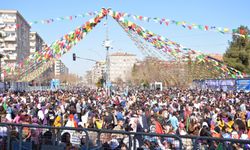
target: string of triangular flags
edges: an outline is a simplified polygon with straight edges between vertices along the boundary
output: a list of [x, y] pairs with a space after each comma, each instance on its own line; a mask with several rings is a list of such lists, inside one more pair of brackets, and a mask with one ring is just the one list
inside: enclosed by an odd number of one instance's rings
[[[36, 61], [46, 63], [51, 59], [56, 58], [54, 59], [59, 59], [62, 55], [66, 53], [75, 45], [87, 35], [101, 20], [104, 16], [106, 16], [108, 11], [106, 9], [102, 9], [97, 15], [96, 17], [91, 19], [88, 21], [83, 25], [82, 26], [77, 28], [73, 31], [68, 34], [67, 34], [60, 38], [62, 39], [56, 41], [49, 46], [46, 47], [45, 50], [37, 52], [36, 53], [35, 55], [31, 55], [26, 61], [26, 63], [28, 63]], [[23, 70], [23, 72], [26, 72], [26, 70]]]
[[160, 51], [151, 45], [149, 45], [150, 43], [144, 40], [136, 33], [131, 30], [129, 30], [124, 26], [121, 24], [120, 25], [127, 34], [129, 37], [134, 43], [139, 50], [141, 50], [144, 55], [150, 57], [155, 57], [162, 60], [167, 61], [172, 61], [173, 58], [166, 53], [165, 53], [161, 51]]
[[[143, 54], [150, 57], [157, 58], [153, 63], [158, 64], [156, 63], [160, 63], [163, 64], [167, 66], [173, 64], [178, 64], [181, 62], [177, 60], [169, 58], [169, 57], [165, 52], [165, 55], [158, 50], [154, 51], [155, 48], [153, 48], [147, 44], [150, 44], [144, 40], [144, 43], [142, 40], [144, 39], [142, 39], [140, 38], [138, 34], [137, 34], [131, 30], [126, 29], [126, 27], [124, 27], [120, 22], [120, 24], [124, 30], [128, 35], [133, 42], [134, 42], [138, 49], [142, 51]], [[211, 67], [208, 63], [203, 66], [207, 69], [211, 71], [210, 72], [214, 74], [216, 76], [213, 78], [218, 78], [218, 72], [216, 71], [221, 71], [213, 68], [215, 67]], [[182, 61], [190, 62], [190, 59], [186, 58], [181, 60]], [[193, 63], [198, 63], [195, 61], [193, 61]], [[219, 77], [220, 79], [220, 76]]]
[[[98, 14], [98, 11], [90, 11], [90, 12], [74, 15], [60, 17], [52, 18], [45, 19], [39, 20], [29, 22], [27, 23], [31, 26], [39, 24], [46, 24], [48, 25], [56, 22], [67, 21], [72, 21], [76, 19], [83, 18], [90, 16], [94, 16]], [[12, 24], [7, 23], [3, 23], [5, 26], [5, 28], [13, 29], [17, 29], [23, 25], [24, 24], [16, 24], [10, 23]], [[7, 17], [3, 18], [6, 19], [10, 19]]]
[[144, 41], [135, 33], [131, 31], [127, 30], [126, 29], [123, 25], [120, 24], [123, 29], [127, 34], [129, 38], [133, 41], [136, 47], [140, 50], [141, 50], [141, 51], [144, 56], [151, 57], [155, 57], [159, 59], [166, 60], [168, 60], [167, 57], [163, 57], [161, 54], [157, 53], [153, 47], [149, 47], [148, 42]]
[[[202, 31], [209, 31], [216, 32], [224, 34], [231, 34], [245, 38], [250, 38], [250, 34], [247, 35], [244, 30], [232, 29], [231, 29], [227, 27], [221, 27], [215, 26], [203, 25], [196, 23], [192, 23], [185, 21], [178, 21], [174, 19], [170, 19], [155, 17], [150, 17], [138, 15], [133, 14], [124, 12], [116, 12], [119, 16], [132, 18], [135, 20], [137, 20], [147, 22], [153, 22], [158, 23], [162, 25], [168, 26], [171, 25], [175, 25], [189, 30], [198, 29]], [[90, 12], [73, 15], [61, 17], [52, 18], [39, 20], [28, 22], [30, 26], [37, 24], [49, 24], [53, 23], [57, 21], [74, 20], [74, 19], [83, 18], [87, 16], [94, 16], [99, 13], [96, 11], [90, 11]], [[18, 28], [23, 25], [21, 24], [6, 24], [6, 27], [11, 28]]]
[[[174, 57], [176, 57], [180, 56], [184, 59], [187, 55], [186, 54], [182, 55], [177, 55], [179, 54], [183, 54], [185, 50], [186, 51], [190, 54], [194, 54], [195, 58], [200, 60], [200, 62], [208, 62], [213, 64], [215, 68], [220, 70], [223, 72], [222, 76], [225, 77], [231, 76], [229, 77], [235, 78], [237, 77], [242, 78], [243, 74], [239, 71], [233, 68], [227, 66], [221, 62], [217, 61], [216, 59], [212, 59], [212, 58], [206, 55], [196, 51], [189, 48], [186, 48], [175, 42], [171, 41], [170, 40], [166, 38], [153, 33], [143, 28], [132, 22], [127, 20], [118, 13], [111, 10], [110, 10], [109, 14], [120, 24], [121, 24], [127, 28], [126, 31], [131, 30], [135, 32], [149, 42], [153, 44], [158, 50], [167, 49], [168, 50], [164, 52], [174, 52], [169, 54]], [[177, 48], [178, 49], [173, 49], [173, 48]], [[154, 38], [154, 36], [156, 37], [158, 38]], [[155, 40], [150, 40], [153, 39]], [[169, 47], [172, 46], [174, 47]]]
[[71, 21], [75, 19], [87, 17], [85, 16], [95, 16], [100, 12], [96, 11], [93, 11], [89, 12], [80, 14], [67, 16], [54, 18], [39, 20], [41, 21], [35, 21], [29, 22], [29, 25], [33, 26], [32, 25], [41, 23], [42, 24], [50, 24], [56, 22], [54, 21], [58, 21], [71, 20]]
[[174, 25], [187, 29], [191, 30], [196, 29], [198, 29], [202, 31], [209, 31], [216, 32], [224, 34], [230, 34], [239, 36], [245, 38], [250, 38], [250, 33], [246, 34], [246, 30], [245, 32], [242, 28], [241, 30], [235, 29], [231, 29], [227, 27], [221, 27], [215, 26], [203, 25], [195, 23], [192, 23], [184, 21], [179, 21], [171, 19], [162, 18], [156, 17], [149, 17], [138, 15], [136, 15], [124, 12], [120, 12], [114, 11], [115, 14], [114, 15], [118, 17], [127, 17], [132, 18], [135, 20], [137, 20], [147, 22], [153, 22], [158, 23], [165, 26]]
[[184, 47], [181, 45], [162, 36], [156, 34], [144, 28], [139, 26], [132, 22], [125, 19], [123, 14], [109, 9], [102, 9], [94, 19], [91, 19], [82, 26], [71, 32], [65, 35], [60, 39], [56, 41], [49, 46], [47, 46], [42, 50], [36, 52], [23, 62], [18, 65], [14, 65], [11, 67], [16, 67], [19, 69], [7, 69], [10, 70], [15, 70], [14, 74], [19, 74], [23, 75], [24, 73], [29, 74], [27, 73], [31, 66], [35, 66], [40, 63], [46, 63], [52, 59], [58, 59], [67, 52], [77, 43], [84, 37], [86, 36], [86, 34], [92, 30], [94, 26], [100, 22], [102, 18], [108, 14], [114, 18], [118, 23], [123, 25], [127, 29], [124, 29], [128, 31], [130, 30], [137, 34], [145, 40], [150, 43], [156, 48], [167, 54], [172, 57], [180, 59], [180, 58], [184, 59], [188, 56], [193, 55], [202, 62], [212, 62], [215, 66], [217, 68], [221, 70], [225, 73], [225, 77], [227, 74], [232, 77], [242, 77], [243, 75], [242, 73], [235, 69], [227, 66], [222, 63], [192, 49]]
[[107, 11], [103, 8], [97, 15], [96, 17], [91, 19], [81, 26], [77, 28], [73, 31], [65, 35], [58, 40], [54, 42], [49, 46], [47, 46], [42, 50], [38, 51], [31, 55], [23, 62], [19, 64], [15, 70], [16, 72], [18, 69], [18, 74], [23, 75], [25, 76], [25, 72], [29, 71], [30, 70], [30, 66], [36, 66], [36, 64], [41, 63], [47, 63], [50, 59], [54, 58], [58, 59], [64, 54], [69, 51], [69, 50], [89, 33], [101, 20], [104, 16], [106, 16]]

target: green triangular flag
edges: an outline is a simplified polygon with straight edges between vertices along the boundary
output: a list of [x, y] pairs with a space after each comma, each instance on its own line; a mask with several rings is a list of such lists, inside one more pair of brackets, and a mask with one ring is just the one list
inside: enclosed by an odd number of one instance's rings
[[198, 25], [198, 28], [202, 30], [203, 30], [203, 26], [202, 25]]
[[223, 150], [223, 146], [222, 143], [219, 143], [218, 148], [217, 146], [216, 150]]
[[232, 78], [236, 78], [236, 75], [234, 74], [232, 74]]
[[6, 102], [4, 102], [3, 107], [5, 111], [7, 110], [7, 106]]
[[189, 126], [190, 122], [190, 118], [188, 116], [186, 124], [186, 131], [188, 131]]

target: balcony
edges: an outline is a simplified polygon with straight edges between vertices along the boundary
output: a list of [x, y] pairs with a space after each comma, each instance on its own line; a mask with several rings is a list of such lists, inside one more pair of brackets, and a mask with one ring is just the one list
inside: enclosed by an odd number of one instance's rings
[[3, 40], [8, 41], [16, 41], [16, 36], [10, 36], [8, 37], [7, 37]]
[[6, 51], [16, 51], [16, 46], [13, 46], [9, 47], [4, 47], [3, 50]]
[[29, 39], [30, 37], [30, 41], [35, 41], [36, 39], [36, 37], [35, 36], [31, 36], [30, 34]]
[[17, 59], [17, 55], [9, 55], [9, 60], [16, 60]]
[[16, 61], [17, 57], [17, 55], [15, 54], [11, 54], [9, 55], [4, 57], [4, 61]]
[[16, 28], [14, 27], [8, 27], [8, 26], [4, 28], [4, 31], [7, 32], [12, 32], [16, 31]]
[[3, 22], [8, 23], [16, 23], [16, 18], [5, 18], [4, 17]]
[[30, 53], [35, 53], [36, 51], [36, 49], [35, 48], [31, 48], [30, 51]]
[[31, 42], [30, 45], [31, 47], [35, 47], [35, 45], [36, 47], [35, 42]]

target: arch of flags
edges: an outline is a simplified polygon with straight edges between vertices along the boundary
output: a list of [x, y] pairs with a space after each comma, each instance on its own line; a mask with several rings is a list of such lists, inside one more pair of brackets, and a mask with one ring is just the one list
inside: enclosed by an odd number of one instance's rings
[[[130, 17], [143, 21], [147, 21], [152, 20], [161, 24], [165, 24], [174, 23], [183, 27], [190, 29], [197, 28], [201, 29], [205, 31], [217, 31], [224, 34], [232, 34], [240, 36], [246, 38], [245, 36], [250, 36], [242, 34], [228, 28], [214, 27], [205, 26], [193, 24], [189, 24], [185, 22], [178, 22], [173, 20], [154, 18], [133, 15], [116, 11], [109, 9], [102, 8], [99, 12], [87, 13], [84, 15], [77, 15], [73, 17], [67, 17], [70, 21], [74, 18], [87, 16], [91, 16], [95, 15], [95, 17], [89, 20], [84, 24], [53, 42], [50, 46], [46, 45], [42, 50], [40, 50], [29, 56], [22, 62], [18, 64], [11, 64], [3, 66], [3, 72], [5, 76], [14, 76], [17, 81], [24, 82], [28, 82], [33, 80], [38, 77], [52, 65], [53, 65], [54, 61], [61, 58], [63, 54], [64, 54], [71, 50], [71, 48], [84, 38], [102, 19], [108, 15], [115, 19], [122, 28], [139, 49], [144, 53], [149, 56], [153, 56], [165, 60], [176, 60], [185, 61], [192, 60], [198, 62], [208, 63], [212, 64], [214, 70], [220, 71], [220, 78], [240, 78], [244, 77], [244, 73], [226, 65], [222, 62], [215, 59], [209, 56], [197, 51], [190, 48], [185, 47], [180, 44], [173, 41], [165, 37], [158, 35], [153, 32], [146, 29], [127, 19], [125, 19]], [[55, 20], [51, 19], [46, 23], [51, 23]], [[39, 23], [38, 21], [31, 23], [32, 24]], [[62, 17], [61, 20], [65, 20]]]

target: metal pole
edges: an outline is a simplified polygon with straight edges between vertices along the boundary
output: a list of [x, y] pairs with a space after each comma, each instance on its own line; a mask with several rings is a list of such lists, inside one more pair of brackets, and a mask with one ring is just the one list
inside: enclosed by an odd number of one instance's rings
[[22, 125], [18, 127], [19, 139], [19, 144], [17, 145], [19, 145], [18, 149], [21, 150], [22, 150], [22, 143], [23, 141], [22, 136], [22, 132], [23, 126]]
[[109, 55], [109, 49], [107, 46], [106, 60], [107, 64], [106, 62], [106, 68], [107, 66], [106, 71], [106, 80], [107, 92], [109, 96], [110, 94], [110, 90], [109, 87], [110, 89], [109, 85], [110, 87], [109, 83], [110, 81], [109, 80], [110, 76], [109, 78], [110, 68]]
[[106, 15], [106, 39], [104, 45], [106, 48], [106, 88], [108, 96], [110, 96], [110, 64], [109, 51], [110, 45], [111, 47], [108, 35], [108, 20]]
[[6, 126], [7, 130], [7, 136], [8, 134], [7, 141], [7, 150], [11, 149], [10, 146], [11, 148], [10, 144], [11, 136], [10, 138], [11, 134], [10, 130], [12, 130], [10, 128], [12, 127]]

